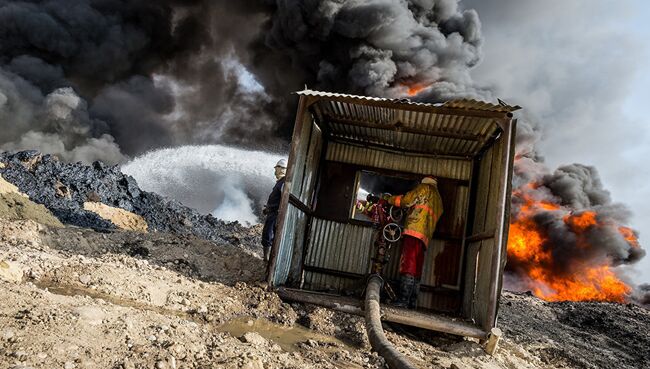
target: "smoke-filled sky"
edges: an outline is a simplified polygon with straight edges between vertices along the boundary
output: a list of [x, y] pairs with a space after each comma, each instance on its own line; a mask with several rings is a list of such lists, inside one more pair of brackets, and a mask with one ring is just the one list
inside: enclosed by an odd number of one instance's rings
[[[646, 109], [649, 100], [650, 66], [647, 62], [650, 52], [650, 4], [644, 1], [576, 0], [570, 1], [498, 0], [486, 1], [463, 1], [463, 5], [477, 10], [481, 19], [484, 38], [482, 63], [472, 71], [473, 78], [480, 84], [492, 86], [496, 94], [509, 102], [521, 104], [541, 128], [542, 138], [538, 143], [539, 151], [550, 168], [576, 162], [597, 167], [603, 184], [615, 202], [625, 203], [632, 211], [631, 223], [640, 233], [640, 244], [646, 244], [650, 233], [650, 166], [647, 162], [650, 157], [650, 131]], [[633, 279], [645, 282], [650, 281], [650, 261], [646, 256], [635, 268], [640, 271]]]

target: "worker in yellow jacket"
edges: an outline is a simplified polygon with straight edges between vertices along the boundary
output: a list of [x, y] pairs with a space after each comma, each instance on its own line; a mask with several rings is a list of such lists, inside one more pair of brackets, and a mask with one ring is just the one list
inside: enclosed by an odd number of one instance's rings
[[437, 187], [437, 180], [432, 177], [425, 177], [414, 189], [404, 195], [390, 196], [387, 200], [391, 205], [408, 209], [407, 218], [405, 222], [402, 240], [402, 249], [400, 261], [400, 289], [398, 299], [395, 305], [401, 307], [415, 307], [426, 249], [431, 239], [438, 221], [443, 211], [442, 200]]

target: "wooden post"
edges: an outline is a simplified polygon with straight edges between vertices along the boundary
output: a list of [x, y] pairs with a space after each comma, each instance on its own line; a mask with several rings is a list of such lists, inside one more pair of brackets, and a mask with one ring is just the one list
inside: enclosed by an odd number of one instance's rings
[[493, 356], [498, 348], [498, 344], [501, 338], [503, 333], [502, 333], [501, 329], [495, 327], [493, 328], [492, 328], [486, 345], [485, 350], [489, 355]]

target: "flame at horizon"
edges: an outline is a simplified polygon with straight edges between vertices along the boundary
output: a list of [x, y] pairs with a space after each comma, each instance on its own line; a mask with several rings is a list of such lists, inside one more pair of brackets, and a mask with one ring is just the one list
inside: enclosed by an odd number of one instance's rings
[[[541, 184], [531, 182], [513, 191], [513, 204], [519, 205], [512, 215], [508, 240], [508, 270], [517, 276], [518, 281], [540, 298], [549, 301], [607, 301], [623, 303], [628, 301], [632, 293], [632, 288], [617, 275], [615, 268], [617, 263], [614, 258], [597, 249], [601, 246], [594, 243], [594, 239], [604, 234], [618, 238], [632, 249], [640, 248], [636, 234], [632, 229], [618, 224], [616, 220], [593, 210], [576, 211], [540, 195]], [[564, 255], [570, 255], [567, 261]], [[561, 243], [556, 239], [562, 237]]]

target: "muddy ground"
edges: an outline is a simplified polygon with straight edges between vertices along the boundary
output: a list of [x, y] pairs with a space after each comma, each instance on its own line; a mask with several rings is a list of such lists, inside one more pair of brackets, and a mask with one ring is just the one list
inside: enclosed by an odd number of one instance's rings
[[[370, 351], [361, 318], [333, 312], [319, 307], [283, 303], [274, 293], [266, 291], [261, 281], [265, 266], [259, 256], [238, 244], [219, 244], [188, 236], [177, 236], [160, 233], [140, 233], [115, 230], [100, 232], [74, 227], [50, 227], [32, 221], [0, 218], [0, 368], [384, 368], [383, 359]], [[503, 295], [499, 324], [506, 334], [500, 349], [494, 357], [488, 356], [477, 342], [395, 325], [385, 325], [389, 339], [416, 364], [424, 368], [650, 368], [650, 313], [635, 305], [584, 303], [546, 303], [526, 294], [507, 293]]]

